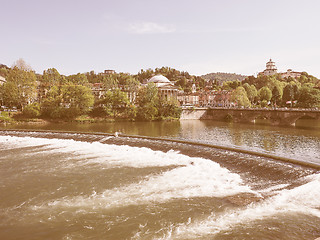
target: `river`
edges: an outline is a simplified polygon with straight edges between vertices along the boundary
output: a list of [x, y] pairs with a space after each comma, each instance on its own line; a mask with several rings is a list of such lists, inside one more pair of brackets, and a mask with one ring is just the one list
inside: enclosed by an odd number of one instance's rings
[[[274, 160], [269, 158], [201, 145], [170, 141], [165, 139], [189, 140], [194, 143], [203, 143], [270, 154], [320, 164], [320, 125], [318, 120], [304, 119], [298, 121], [295, 127], [274, 127], [263, 121], [253, 124], [242, 124], [208, 121], [136, 122], [122, 122], [94, 124], [61, 124], [2, 126], [0, 133], [0, 239], [286, 239], [314, 239], [320, 236], [320, 175], [317, 169]], [[164, 139], [147, 139], [98, 134], [95, 133], [112, 133], [119, 132], [124, 134], [166, 138]], [[31, 129], [52, 130], [37, 133]], [[27, 133], [18, 129], [30, 129]], [[54, 132], [58, 130], [71, 132]], [[17, 130], [5, 131], [13, 128]]]

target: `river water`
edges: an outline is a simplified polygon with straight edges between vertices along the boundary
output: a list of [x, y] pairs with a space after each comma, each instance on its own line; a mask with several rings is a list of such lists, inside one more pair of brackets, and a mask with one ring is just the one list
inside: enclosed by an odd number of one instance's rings
[[[199, 145], [170, 141], [96, 134], [95, 132], [115, 133], [120, 132], [127, 134], [180, 139], [272, 154], [315, 163], [320, 163], [319, 151], [320, 147], [320, 126], [318, 121], [304, 119], [297, 122], [296, 127], [284, 128], [271, 126], [264, 122], [252, 125], [205, 121], [160, 122], [136, 123], [123, 122], [103, 124], [59, 124], [6, 126], [0, 132], [0, 239], [289, 239], [314, 239], [320, 236], [320, 173], [315, 169], [278, 161], [268, 158]], [[75, 133], [19, 131], [18, 129], [67, 130]], [[5, 131], [14, 127], [17, 131]]]

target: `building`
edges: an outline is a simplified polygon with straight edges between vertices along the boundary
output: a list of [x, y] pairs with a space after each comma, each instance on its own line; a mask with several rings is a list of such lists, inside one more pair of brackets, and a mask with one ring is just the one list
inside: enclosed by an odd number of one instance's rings
[[103, 98], [106, 92], [106, 88], [105, 90], [103, 83], [95, 83], [91, 85], [91, 89], [93, 94], [95, 98], [95, 99], [99, 99]]
[[220, 91], [216, 91], [214, 95], [214, 101], [213, 106], [216, 107], [230, 107], [234, 105], [231, 101], [231, 96], [232, 92], [225, 90], [218, 90]]
[[109, 75], [117, 73], [114, 71], [116, 70], [104, 70], [103, 75]]
[[303, 72], [296, 72], [291, 70], [293, 69], [288, 69], [287, 71], [288, 72], [280, 73], [282, 78], [287, 78], [292, 77], [290, 78], [295, 78], [295, 79], [300, 77], [302, 73]]
[[200, 98], [199, 93], [189, 93], [191, 94], [180, 92], [178, 96], [178, 100], [181, 106], [199, 106], [199, 100]]
[[277, 74], [277, 69], [275, 64], [276, 63], [271, 60], [273, 59], [270, 59], [269, 62], [266, 63], [266, 69], [262, 72], [259, 73], [259, 75], [263, 75], [268, 76]]
[[2, 84], [6, 83], [6, 79], [4, 77], [0, 76], [0, 85], [4, 85]]
[[159, 96], [164, 98], [168, 100], [169, 99], [177, 99], [178, 94], [179, 90], [169, 79], [164, 76], [160, 74], [150, 78], [147, 82], [148, 83], [154, 83], [158, 89], [159, 93]]
[[[267, 76], [274, 75], [278, 73], [277, 70], [275, 63], [275, 62], [272, 61], [272, 59], [270, 59], [269, 62], [266, 63], [266, 69], [262, 72], [261, 72], [257, 75], [262, 75]], [[289, 69], [285, 72], [279, 73], [282, 79], [283, 78], [288, 78], [290, 77], [296, 79], [300, 77], [302, 73], [303, 72], [298, 72], [291, 70], [293, 69]]]

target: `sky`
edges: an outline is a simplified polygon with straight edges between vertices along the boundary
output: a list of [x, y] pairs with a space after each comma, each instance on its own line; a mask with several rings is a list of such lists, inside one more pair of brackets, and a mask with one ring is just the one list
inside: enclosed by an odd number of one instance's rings
[[67, 75], [87, 72], [93, 70], [98, 73], [108, 69], [135, 74], [144, 69], [166, 66], [195, 75], [201, 75], [213, 72], [225, 72], [252, 75], [264, 70], [266, 62], [271, 58], [275, 62], [279, 72], [283, 72], [290, 68], [296, 71], [303, 71], [320, 78], [320, 0], [314, 0], [154, 0], [27, 0], [0, 0], [0, 63], [10, 66], [21, 57], [39, 74], [49, 68], [55, 68], [62, 74]]

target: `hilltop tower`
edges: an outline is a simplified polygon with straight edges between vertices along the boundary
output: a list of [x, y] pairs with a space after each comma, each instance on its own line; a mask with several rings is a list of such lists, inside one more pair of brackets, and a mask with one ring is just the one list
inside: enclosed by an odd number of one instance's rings
[[269, 62], [266, 63], [266, 69], [262, 72], [259, 73], [259, 75], [263, 75], [268, 76], [277, 74], [277, 68], [275, 64], [276, 63], [271, 60], [273, 59], [270, 59]]

